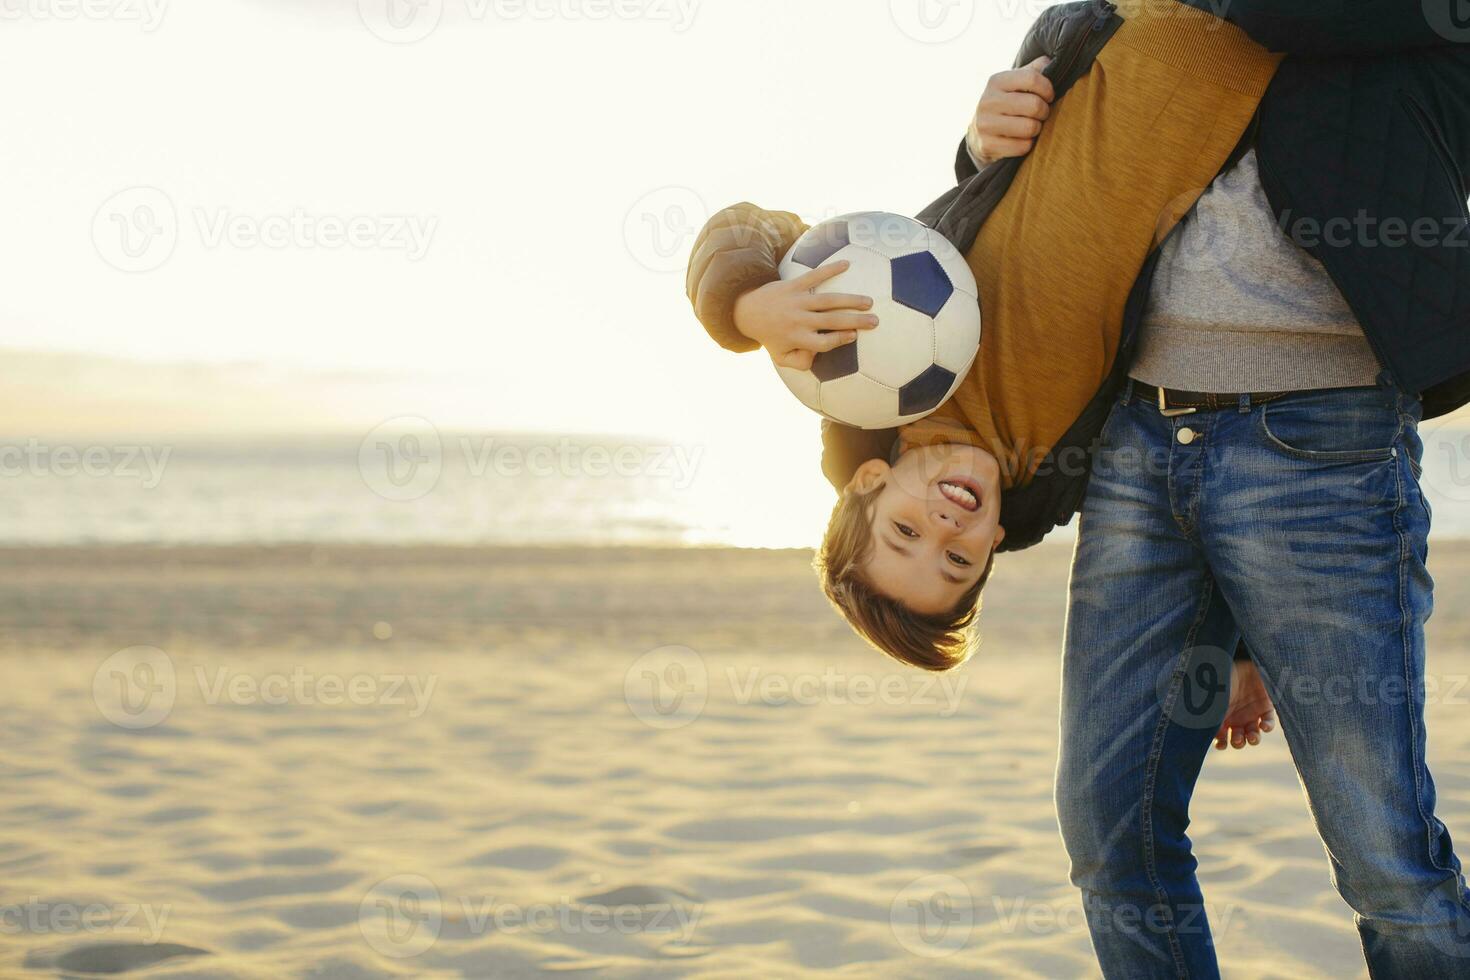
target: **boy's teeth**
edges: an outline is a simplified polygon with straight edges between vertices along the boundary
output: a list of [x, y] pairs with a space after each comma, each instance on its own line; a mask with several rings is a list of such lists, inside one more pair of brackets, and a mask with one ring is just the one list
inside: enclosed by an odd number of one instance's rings
[[946, 498], [968, 510], [974, 510], [978, 508], [978, 501], [974, 493], [967, 487], [942, 480], [939, 485], [941, 492]]

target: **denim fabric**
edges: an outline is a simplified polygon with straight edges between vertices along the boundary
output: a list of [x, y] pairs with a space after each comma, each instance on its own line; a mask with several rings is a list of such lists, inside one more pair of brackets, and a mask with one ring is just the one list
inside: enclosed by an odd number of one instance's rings
[[1378, 386], [1297, 394], [1272, 402], [1169, 419], [1127, 385], [1103, 432], [1082, 516], [1072, 578], [1064, 669], [1058, 814], [1100, 963], [1107, 978], [1217, 977], [1214, 947], [1187, 830], [1191, 792], [1227, 703], [1231, 656], [1242, 636], [1270, 689], [1339, 893], [1353, 909], [1372, 977], [1470, 977], [1470, 899], [1445, 826], [1434, 815], [1436, 789], [1424, 762], [1425, 623], [1432, 609], [1432, 581], [1426, 567], [1430, 508], [1420, 491], [1419, 401], [1400, 393], [1385, 376]]

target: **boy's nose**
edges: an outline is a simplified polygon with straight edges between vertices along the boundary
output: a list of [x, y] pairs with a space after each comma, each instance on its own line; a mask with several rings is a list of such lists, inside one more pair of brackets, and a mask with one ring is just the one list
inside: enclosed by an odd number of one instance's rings
[[958, 530], [962, 528], [962, 523], [958, 517], [951, 511], [945, 509], [935, 510], [932, 516], [937, 524], [947, 529]]

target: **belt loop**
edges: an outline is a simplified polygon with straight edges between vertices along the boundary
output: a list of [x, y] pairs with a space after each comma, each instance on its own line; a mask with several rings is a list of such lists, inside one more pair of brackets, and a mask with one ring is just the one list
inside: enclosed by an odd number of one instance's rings
[[1403, 393], [1394, 380], [1391, 372], [1385, 369], [1379, 376], [1377, 382], [1380, 388], [1387, 396], [1391, 407], [1401, 415], [1405, 410]]
[[1245, 415], [1251, 411], [1251, 395], [1248, 393], [1241, 393], [1239, 400], [1239, 413]]
[[1123, 390], [1122, 406], [1126, 407], [1131, 403], [1135, 390], [1136, 382], [1130, 376], [1127, 380]]

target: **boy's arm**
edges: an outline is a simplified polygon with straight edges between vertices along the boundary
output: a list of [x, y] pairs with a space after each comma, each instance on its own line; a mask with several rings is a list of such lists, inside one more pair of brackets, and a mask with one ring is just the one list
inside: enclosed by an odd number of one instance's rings
[[1090, 8], [1092, 3], [1085, 1], [1053, 5], [1042, 13], [1027, 33], [1010, 71], [997, 74], [990, 78], [956, 158], [956, 179], [961, 183], [978, 173], [984, 167], [1002, 158], [1025, 156], [1031, 149], [1055, 97], [1051, 81], [1044, 73], [1059, 49], [1061, 33], [1067, 18], [1079, 8]]
[[725, 349], [741, 353], [756, 350], [761, 345], [740, 332], [735, 323], [735, 303], [745, 293], [779, 279], [779, 264], [786, 253], [808, 228], [794, 213], [766, 211], [748, 203], [740, 203], [717, 213], [703, 228], [694, 246], [687, 272], [686, 290], [697, 317], [711, 337]]
[[832, 261], [788, 281], [780, 281], [780, 261], [808, 228], [794, 214], [765, 211], [744, 203], [717, 214], [702, 231], [691, 258], [686, 288], [697, 315], [713, 339], [728, 350], [744, 352], [763, 347], [778, 366], [809, 371], [817, 354], [857, 341], [857, 332], [878, 326], [871, 297], [818, 290], [850, 267], [848, 260]]
[[1049, 56], [1043, 56], [1021, 67], [994, 75], [990, 78], [960, 147], [956, 163], [956, 177], [962, 182], [998, 160], [1029, 155], [1055, 100], [1055, 89], [1044, 71], [1051, 63]]
[[1275, 52], [1313, 57], [1344, 57], [1390, 53], [1412, 49], [1466, 44], [1467, 32], [1455, 19], [1456, 0], [1246, 0], [1178, 0], [1240, 26], [1254, 41]]

